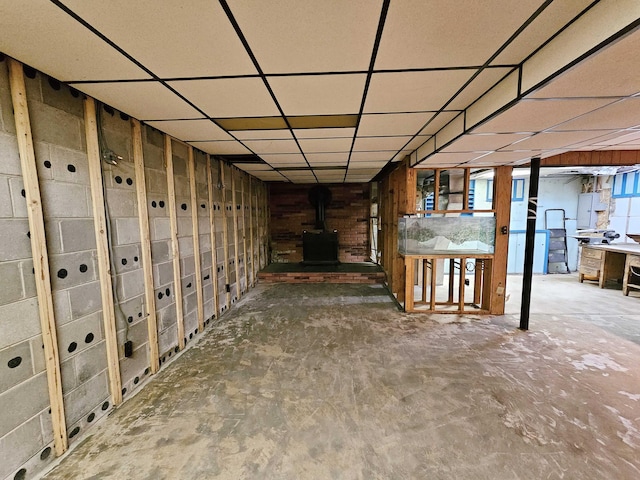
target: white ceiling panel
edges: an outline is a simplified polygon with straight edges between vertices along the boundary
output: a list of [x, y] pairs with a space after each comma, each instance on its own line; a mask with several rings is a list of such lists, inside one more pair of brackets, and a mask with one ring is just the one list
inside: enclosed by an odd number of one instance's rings
[[337, 153], [305, 153], [306, 157], [312, 165], [319, 164], [329, 163], [334, 164], [342, 164], [346, 165], [349, 158], [349, 152], [339, 152]]
[[433, 135], [435, 134], [452, 120], [459, 115], [460, 111], [443, 111], [438, 114], [432, 119], [430, 119], [429, 124], [424, 127], [420, 132], [420, 135], [425, 136]]
[[146, 123], [176, 138], [186, 141], [221, 140], [232, 140], [231, 136], [207, 118], [203, 120], [184, 120], [162, 121], [148, 121]]
[[62, 81], [132, 79], [151, 78], [148, 74], [48, 0], [32, 0], [28, 2], [17, 2], [10, 0], [1, 0], [0, 8], [0, 51], [40, 70]]
[[524, 100], [480, 126], [474, 129], [474, 133], [493, 133], [534, 132], [541, 131], [583, 114], [589, 112], [612, 102], [612, 99], [568, 99], [564, 100]]
[[242, 141], [245, 145], [259, 155], [268, 154], [292, 154], [301, 152], [294, 140], [277, 139], [275, 140], [248, 140]]
[[409, 114], [362, 115], [358, 131], [358, 135], [365, 136], [398, 136], [413, 135], [417, 133], [433, 115], [433, 113], [407, 113]]
[[491, 152], [475, 152], [453, 153], [441, 152], [433, 155], [420, 164], [420, 166], [429, 165], [445, 164], [448, 165], [464, 163], [487, 154]]
[[[405, 0], [400, 2], [391, 2], [375, 66], [378, 69], [394, 69], [481, 65], [517, 30], [542, 3], [542, 0], [523, 0], [516, 2], [509, 0], [458, 0], [454, 2], [450, 0]], [[486, 15], [487, 11], [491, 11], [492, 15]]]
[[414, 138], [405, 146], [401, 148], [412, 151], [417, 149], [421, 146], [432, 137], [428, 136], [417, 136]]
[[613, 103], [594, 112], [582, 116], [557, 126], [553, 130], [562, 131], [571, 130], [604, 129], [623, 129], [633, 127], [640, 125], [640, 98], [632, 98]]
[[225, 78], [227, 79], [203, 80], [191, 80], [170, 82], [170, 85], [203, 110], [211, 117], [219, 118], [277, 116], [279, 112], [261, 78]]
[[412, 136], [401, 136], [397, 137], [357, 137], [354, 147], [354, 151], [397, 151], [402, 148], [411, 140]]
[[505, 165], [520, 160], [526, 159], [528, 160], [541, 153], [538, 151], [510, 151], [508, 152], [495, 152], [469, 162], [470, 164], [481, 165]]
[[395, 152], [381, 151], [375, 151], [371, 152], [352, 152], [351, 157], [351, 162], [357, 162], [364, 161], [368, 162], [375, 161], [388, 161], [395, 156]]
[[264, 154], [260, 156], [266, 162], [275, 167], [292, 166], [302, 166], [306, 167], [307, 164], [303, 155], [299, 153], [294, 153], [290, 154]]
[[242, 140], [260, 140], [283, 139], [291, 139], [293, 138], [289, 129], [281, 129], [279, 130], [245, 130], [233, 131], [234, 136]]
[[294, 129], [294, 133], [298, 139], [325, 138], [352, 138], [355, 133], [355, 128], [320, 128], [316, 129]]
[[140, 83], [95, 83], [76, 85], [77, 89], [129, 115], [141, 120], [179, 119], [202, 118], [201, 114], [187, 103], [164, 86], [157, 82], [144, 82]]
[[342, 1], [336, 0], [314, 1], [284, 0], [276, 2], [248, 2], [244, 0], [229, 0], [229, 5], [240, 27], [257, 59], [265, 73], [277, 73], [366, 70], [369, 66], [382, 5], [382, 0], [358, 0]]
[[289, 116], [306, 115], [358, 114], [361, 103], [366, 79], [365, 74], [356, 74], [352, 75], [338, 75], [269, 77], [268, 81], [277, 99], [285, 114]]
[[615, 138], [597, 139], [593, 144], [600, 145], [607, 145], [628, 144], [632, 144], [636, 145], [640, 144], [640, 132], [635, 130], [626, 130], [615, 133]]
[[463, 109], [467, 107], [492, 87], [513, 69], [509, 68], [485, 68], [450, 104], [445, 107], [452, 110], [457, 109]]
[[387, 73], [373, 73], [366, 100], [364, 113], [402, 112], [437, 111], [442, 108], [447, 101], [471, 78], [475, 70], [461, 69], [457, 70]]
[[235, 141], [204, 141], [202, 142], [188, 142], [193, 146], [207, 153], [221, 155], [250, 154], [251, 152], [241, 144]]
[[266, 164], [254, 163], [234, 163], [235, 166], [243, 170], [251, 173], [263, 171], [273, 171], [272, 167]]
[[542, 132], [523, 140], [504, 147], [502, 151], [512, 151], [532, 149], [532, 150], [541, 149], [552, 149], [565, 147], [591, 139], [595, 139], [605, 135], [608, 131], [587, 131], [573, 132]]
[[444, 152], [458, 152], [481, 151], [486, 151], [497, 150], [513, 143], [517, 141], [522, 140], [530, 136], [529, 134], [521, 134], [515, 133], [513, 134], [470, 134], [461, 137], [442, 150]]
[[262, 172], [254, 172], [253, 174], [260, 179], [264, 181], [286, 182], [288, 180], [278, 172], [274, 171], [264, 171]]
[[302, 149], [305, 153], [340, 152], [349, 152], [352, 142], [352, 138], [328, 138], [326, 139], [300, 139], [298, 140]]
[[[532, 98], [583, 97], [606, 96], [628, 96], [640, 92], [640, 63], [636, 57], [630, 57], [629, 52], [640, 52], [640, 31], [636, 31], [575, 66], [557, 78], [548, 85], [529, 95]], [[616, 72], [613, 76], [610, 72]], [[623, 69], [618, 67], [624, 65]]]
[[107, 2], [89, 2], [82, 0], [63, 0], [66, 5], [161, 78], [252, 74], [257, 73], [249, 57], [218, 2], [207, 0], [190, 0], [187, 4], [180, 2], [158, 2], [154, 0], [111, 0]]
[[350, 163], [350, 168], [376, 168], [379, 170], [383, 168], [389, 161], [355, 161], [352, 159]]

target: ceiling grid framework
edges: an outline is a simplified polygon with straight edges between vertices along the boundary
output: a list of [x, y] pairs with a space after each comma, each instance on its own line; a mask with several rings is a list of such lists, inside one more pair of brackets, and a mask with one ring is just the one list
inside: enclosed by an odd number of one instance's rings
[[297, 1], [196, 0], [160, 4], [151, 0], [98, 2], [75, 0], [30, 0], [26, 5], [10, 0], [0, 0], [0, 51], [209, 154], [216, 155], [263, 180], [302, 183], [368, 182], [390, 163], [408, 157], [417, 168], [518, 165], [535, 156], [545, 157], [572, 150], [634, 150], [640, 147], [640, 5], [634, 0], [486, 0], [407, 0]]

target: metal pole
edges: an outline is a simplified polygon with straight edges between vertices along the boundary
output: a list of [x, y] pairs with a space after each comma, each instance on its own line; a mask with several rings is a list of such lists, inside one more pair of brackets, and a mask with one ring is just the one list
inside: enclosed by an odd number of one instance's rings
[[535, 236], [537, 209], [537, 203], [540, 163], [540, 158], [532, 158], [531, 161], [527, 220], [526, 237], [524, 259], [524, 267], [521, 304], [520, 324], [519, 328], [523, 330], [528, 330], [529, 326], [529, 321], [533, 265]]

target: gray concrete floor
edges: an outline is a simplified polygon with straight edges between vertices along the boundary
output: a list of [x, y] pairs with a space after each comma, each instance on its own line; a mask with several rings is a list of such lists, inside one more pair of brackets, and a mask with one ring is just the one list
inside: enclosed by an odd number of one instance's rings
[[46, 477], [50, 479], [209, 479], [577, 479], [640, 479], [640, 347], [633, 326], [640, 330], [640, 298], [626, 298], [618, 291], [602, 291], [593, 285], [580, 285], [574, 276], [536, 277], [530, 332], [517, 330], [518, 277], [510, 277], [508, 315], [496, 317], [407, 315], [397, 310], [381, 288], [364, 285], [260, 285], [140, 392], [93, 429], [87, 438]]

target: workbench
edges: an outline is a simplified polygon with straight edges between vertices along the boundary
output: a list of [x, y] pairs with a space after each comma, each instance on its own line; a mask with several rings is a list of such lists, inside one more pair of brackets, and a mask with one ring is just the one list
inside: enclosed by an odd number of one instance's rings
[[634, 243], [619, 243], [615, 244], [582, 245], [579, 270], [579, 280], [582, 284], [585, 279], [598, 281], [600, 288], [604, 288], [607, 281], [622, 282], [624, 295], [628, 295], [630, 289], [640, 289], [640, 284], [633, 283], [633, 277], [640, 277], [640, 244]]

